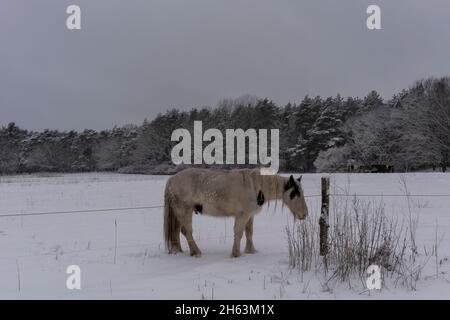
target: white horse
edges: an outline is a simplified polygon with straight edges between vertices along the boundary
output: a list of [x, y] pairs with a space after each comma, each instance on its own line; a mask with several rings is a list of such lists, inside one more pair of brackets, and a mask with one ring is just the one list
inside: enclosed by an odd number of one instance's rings
[[191, 256], [198, 256], [202, 255], [192, 235], [192, 217], [194, 212], [219, 217], [235, 216], [234, 233], [234, 242], [231, 257], [240, 257], [240, 243], [245, 229], [246, 241], [245, 253], [256, 253], [252, 240], [253, 226], [253, 217], [260, 212], [264, 202], [280, 199], [290, 210], [296, 219], [305, 219], [308, 213], [301, 185], [301, 176], [296, 181], [292, 175], [288, 178], [276, 175], [261, 175], [259, 170], [232, 170], [228, 171], [191, 168], [184, 170], [169, 178], [166, 185], [164, 197], [164, 234], [167, 250], [171, 253], [182, 252], [180, 241], [180, 231], [186, 237], [189, 247]]

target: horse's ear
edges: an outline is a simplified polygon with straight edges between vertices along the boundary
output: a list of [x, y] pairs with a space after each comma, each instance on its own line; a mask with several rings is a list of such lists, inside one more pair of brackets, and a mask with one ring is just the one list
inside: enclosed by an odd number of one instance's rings
[[295, 181], [292, 175], [291, 175], [289, 179], [289, 183], [292, 187], [295, 183]]
[[300, 175], [300, 177], [296, 180], [300, 183], [302, 179], [302, 175]]
[[284, 187], [285, 192], [286, 191], [293, 187], [295, 187], [295, 181], [292, 175], [291, 175], [286, 183]]

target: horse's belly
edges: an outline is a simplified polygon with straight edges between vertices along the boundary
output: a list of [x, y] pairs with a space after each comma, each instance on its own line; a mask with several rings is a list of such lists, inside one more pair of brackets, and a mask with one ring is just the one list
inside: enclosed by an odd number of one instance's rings
[[213, 205], [204, 204], [203, 206], [203, 210], [202, 214], [203, 214], [216, 217], [226, 217], [233, 216], [236, 214], [228, 211], [223, 209], [224, 208], [219, 208]]

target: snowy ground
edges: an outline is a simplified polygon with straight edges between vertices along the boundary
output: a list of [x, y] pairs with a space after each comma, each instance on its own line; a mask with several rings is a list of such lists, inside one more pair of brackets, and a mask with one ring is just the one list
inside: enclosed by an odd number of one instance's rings
[[[416, 292], [399, 287], [390, 287], [378, 292], [360, 294], [364, 289], [362, 284], [351, 289], [344, 285], [336, 287], [331, 292], [322, 290], [320, 276], [313, 273], [307, 274], [302, 282], [297, 273], [289, 272], [285, 226], [293, 220], [286, 209], [267, 207], [255, 220], [254, 242], [259, 253], [234, 259], [229, 257], [232, 244], [232, 220], [194, 215], [194, 233], [203, 256], [199, 258], [190, 257], [187, 252], [174, 256], [166, 255], [162, 241], [162, 208], [17, 217], [0, 217], [0, 298], [50, 298], [79, 299], [83, 298], [170, 299], [344, 299], [440, 298], [450, 299], [450, 262], [445, 258], [450, 258], [450, 197], [420, 197], [420, 219], [417, 240], [420, 246], [433, 244], [437, 223], [439, 236], [443, 236], [439, 246], [439, 278], [434, 277], [436, 266], [432, 260], [423, 273], [429, 278], [419, 282]], [[64, 175], [35, 175], [0, 177], [0, 215], [40, 212], [149, 206], [162, 204], [163, 190], [167, 177], [157, 176], [107, 174], [68, 174]], [[363, 194], [401, 194], [398, 174], [339, 174], [331, 176], [333, 185], [344, 187], [350, 178], [351, 191]], [[407, 174], [408, 186], [412, 194], [450, 194], [450, 174], [434, 173]], [[80, 265], [82, 290], [67, 290], [66, 285], [66, 268], [70, 265]], [[320, 174], [308, 174], [302, 178], [306, 195], [320, 195]], [[405, 214], [406, 200], [401, 197], [383, 197], [387, 210], [394, 214]], [[310, 211], [318, 212], [321, 197], [311, 197], [307, 199]], [[115, 235], [117, 222], [117, 246]]]

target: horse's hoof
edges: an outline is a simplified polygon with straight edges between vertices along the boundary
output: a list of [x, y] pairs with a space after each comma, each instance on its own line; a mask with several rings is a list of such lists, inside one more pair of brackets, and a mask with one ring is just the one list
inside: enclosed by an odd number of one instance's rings
[[255, 248], [246, 248], [245, 251], [245, 253], [250, 254], [254, 254], [258, 252]]
[[240, 257], [242, 255], [238, 252], [232, 252], [231, 257], [234, 258]]
[[190, 255], [194, 257], [201, 257], [201, 252], [200, 251], [198, 252], [191, 252], [191, 254]]
[[169, 252], [169, 254], [173, 254], [175, 255], [179, 253], [181, 253], [184, 251], [180, 248], [172, 248]]

